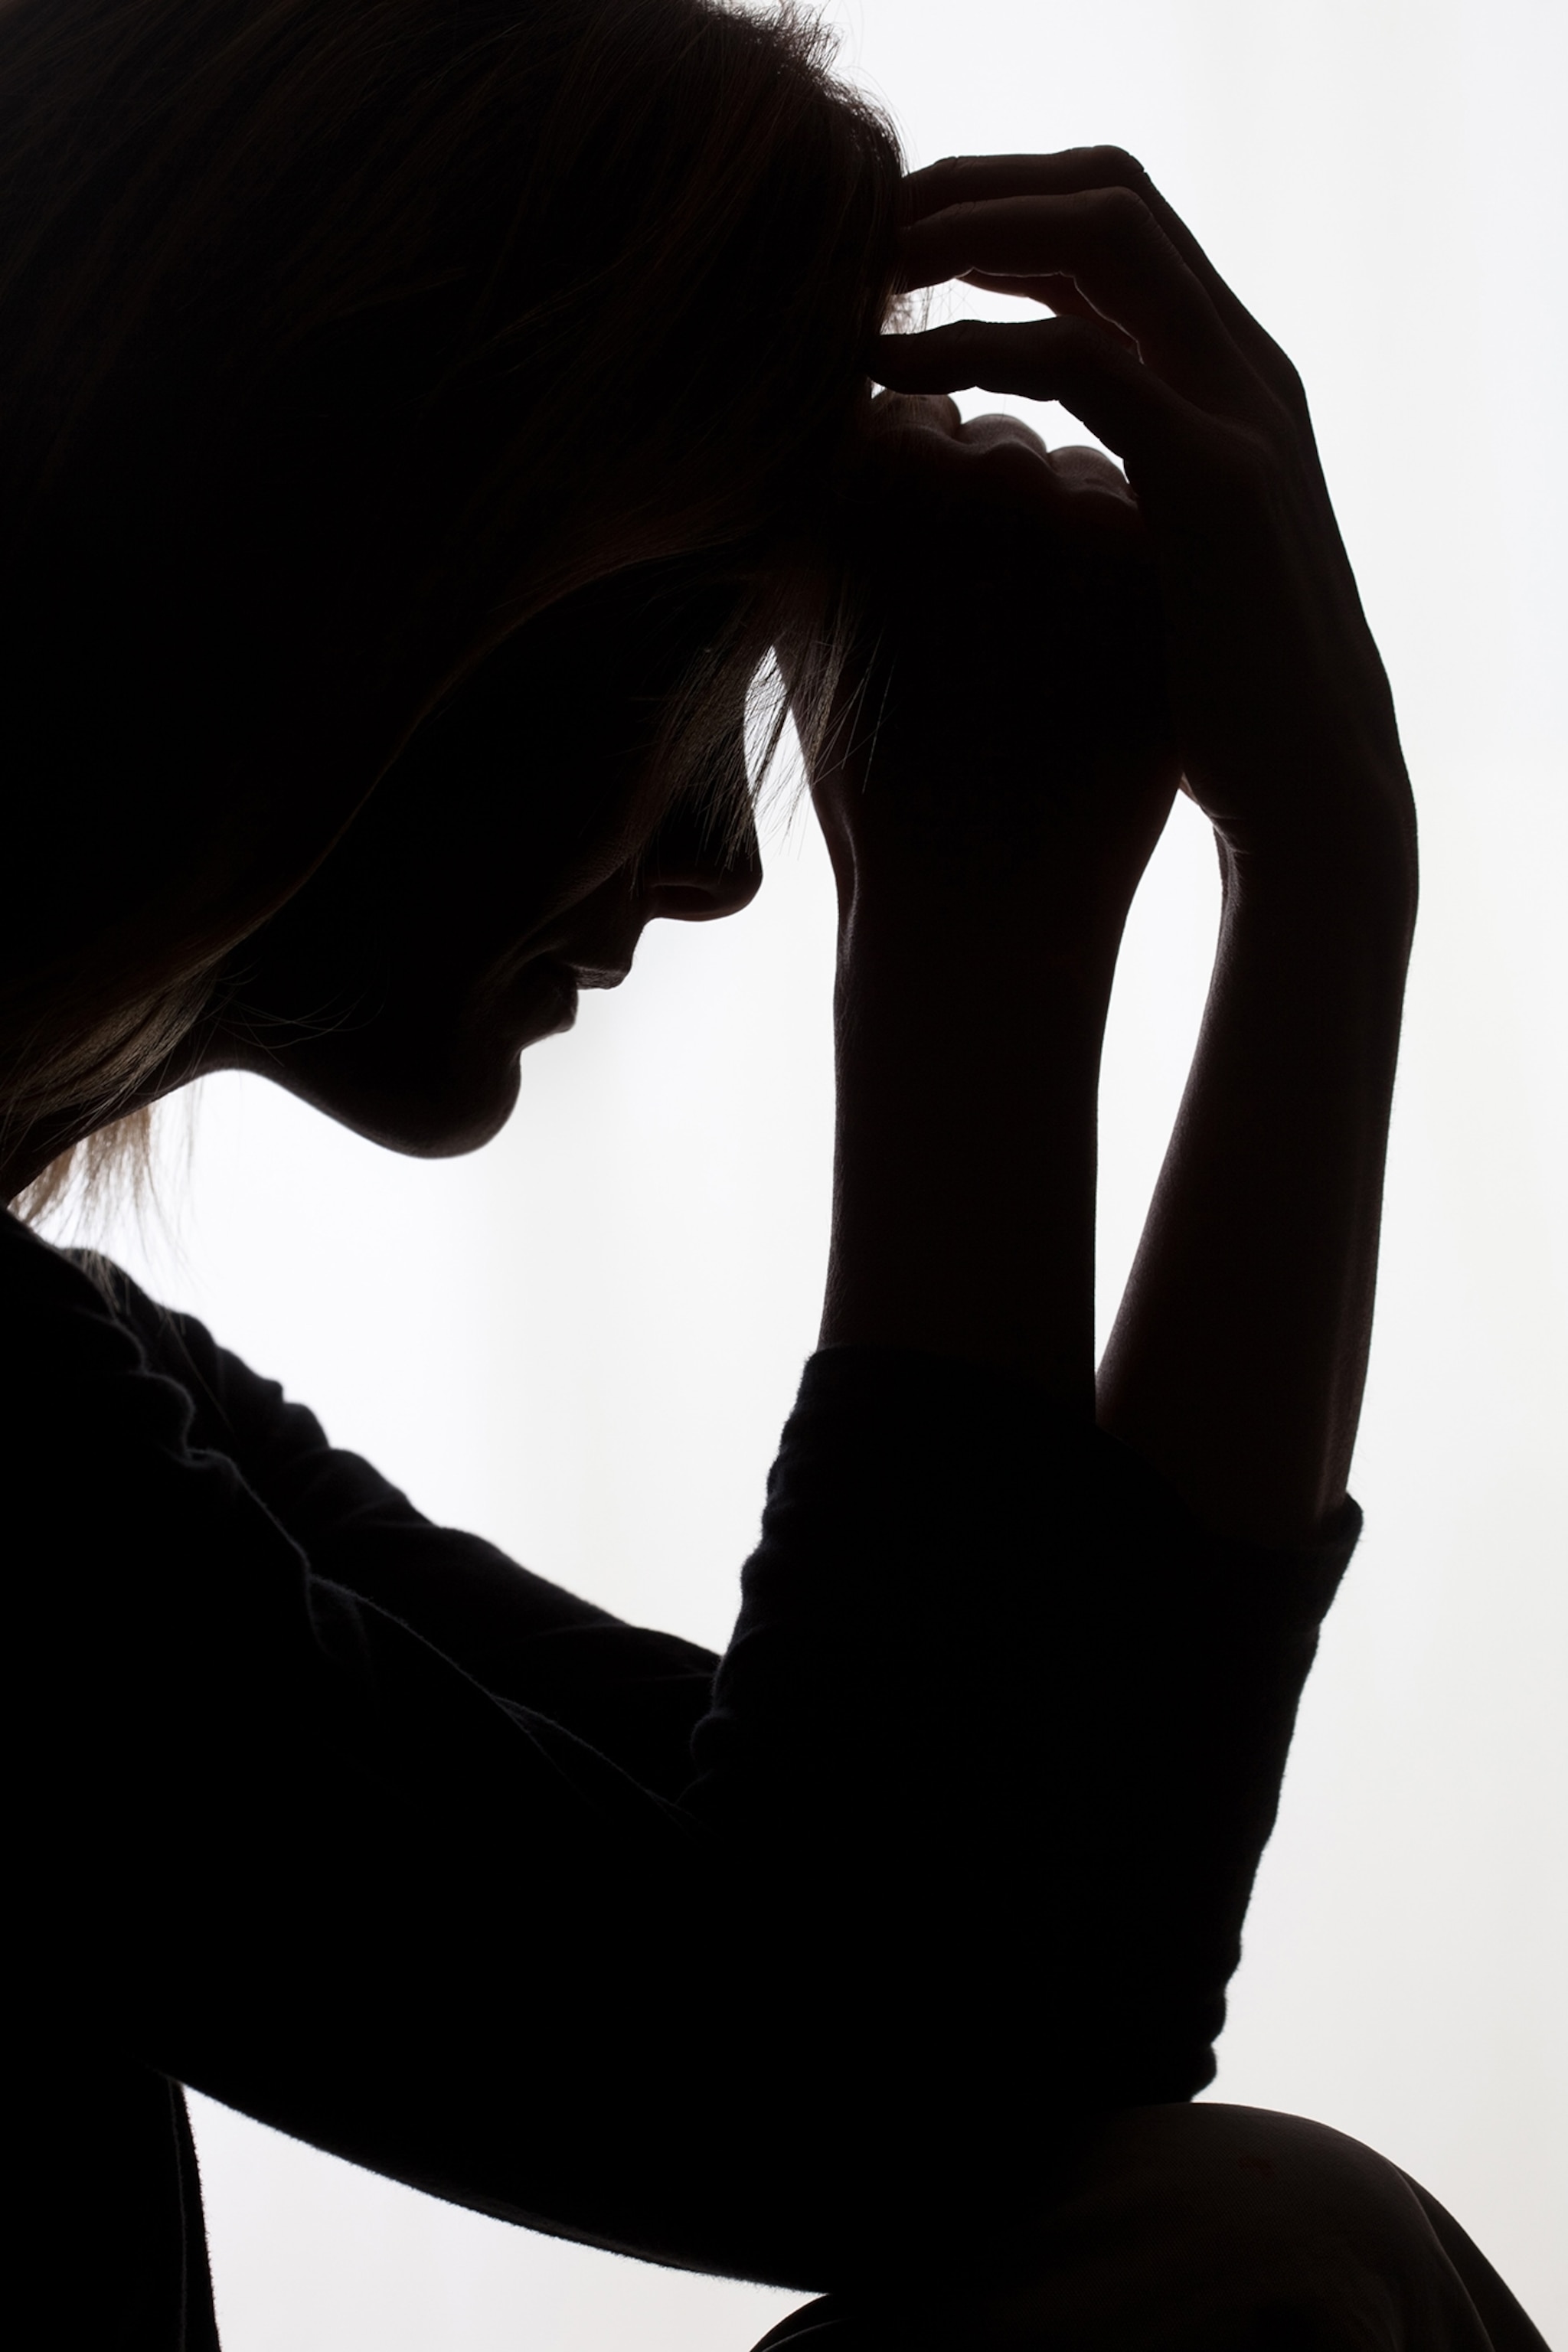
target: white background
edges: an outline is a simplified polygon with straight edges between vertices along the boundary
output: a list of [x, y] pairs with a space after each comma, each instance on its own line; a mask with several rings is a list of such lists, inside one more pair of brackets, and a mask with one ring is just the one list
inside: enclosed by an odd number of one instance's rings
[[[1564, 971], [1563, 204], [1564, 13], [1555, 0], [840, 0], [844, 65], [890, 106], [916, 163], [950, 152], [1118, 142], [1137, 152], [1306, 377], [1331, 488], [1395, 689], [1425, 826], [1425, 898], [1393, 1144], [1378, 1331], [1355, 1481], [1368, 1528], [1307, 1696], [1278, 1832], [1265, 1862], [1214, 2096], [1311, 2115], [1372, 2142], [1451, 2206], [1553, 2336], [1568, 2338], [1568, 2074], [1564, 1709]], [[825, 1245], [830, 1134], [831, 896], [808, 820], [773, 841], [762, 898], [732, 924], [655, 927], [629, 985], [525, 1060], [521, 1106], [504, 1137], [473, 1160], [432, 1167], [389, 1159], [251, 1081], [214, 1081], [197, 1106], [189, 1172], [166, 1121], [167, 1233], [116, 1224], [108, 1245], [397, 1478], [427, 1512], [485, 1532], [546, 1573], [617, 1609], [721, 1645], [776, 1436], [815, 1329]], [[513, 2231], [374, 2179], [195, 2102], [227, 2352], [741, 2352], [799, 2297], [662, 2272]], [[1181, 1081], [1203, 989], [1216, 898], [1203, 826], [1184, 805], [1137, 906], [1112, 1019], [1103, 1113], [1102, 1315], [1109, 1318]], [[1052, 441], [1088, 437], [1056, 410], [1033, 412]]]

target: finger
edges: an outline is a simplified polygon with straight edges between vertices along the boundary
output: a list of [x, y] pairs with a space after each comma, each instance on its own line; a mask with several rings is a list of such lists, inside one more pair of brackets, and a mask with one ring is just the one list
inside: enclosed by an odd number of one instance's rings
[[[1027, 425], [1013, 415], [991, 414], [964, 422], [954, 436], [916, 434], [891, 441], [885, 453], [873, 453], [871, 473], [862, 477], [861, 497], [875, 523], [879, 552], [884, 562], [912, 527], [916, 551], [924, 544], [924, 516], [952, 499], [972, 518], [982, 507], [1012, 518], [1032, 514], [1103, 542], [1108, 534], [1124, 543], [1143, 541], [1144, 526], [1137, 500], [1116, 462], [1100, 449], [1068, 446], [1052, 452]], [[919, 494], [912, 509], [907, 502], [911, 486]], [[879, 467], [884, 454], [891, 466]]]
[[899, 433], [910, 430], [935, 431], [954, 438], [962, 430], [963, 417], [956, 401], [942, 394], [911, 394], [890, 388], [874, 398], [869, 411], [872, 431]]
[[959, 282], [984, 290], [1035, 301], [1062, 315], [1083, 317], [1102, 327], [1131, 352], [1137, 351], [1136, 340], [1094, 306], [1071, 277], [1061, 272], [1027, 277], [992, 275], [983, 271], [965, 271]]
[[909, 176], [905, 183], [906, 220], [912, 224], [955, 204], [988, 201], [1015, 195], [1069, 194], [1099, 187], [1122, 186], [1140, 195], [1177, 252], [1202, 284], [1232, 338], [1281, 394], [1300, 393], [1300, 383], [1290, 361], [1231, 290], [1193, 233], [1134, 156], [1120, 147], [1100, 144], [1042, 155], [1016, 154], [949, 158]]
[[1160, 477], [1207, 423], [1200, 411], [1109, 336], [1089, 322], [1072, 318], [1011, 324], [964, 320], [914, 335], [879, 337], [872, 365], [876, 380], [914, 393], [974, 388], [1061, 402], [1125, 462], [1135, 488], [1141, 477]]
[[909, 226], [957, 203], [982, 201], [1016, 194], [1065, 194], [1115, 184], [1131, 184], [1142, 167], [1121, 149], [1100, 144], [1040, 154], [994, 154], [950, 157], [908, 174], [904, 182], [904, 222]]
[[955, 205], [993, 201], [1018, 195], [1071, 194], [1120, 186], [1140, 195], [1182, 257], [1212, 293], [1236, 299], [1199, 242], [1135, 157], [1116, 145], [1095, 145], [1039, 155], [1017, 154], [950, 158], [907, 176], [905, 184], [905, 226], [910, 226]]
[[963, 424], [956, 437], [967, 447], [973, 449], [991, 449], [1005, 444], [1017, 444], [1041, 457], [1048, 457], [1047, 446], [1041, 436], [1021, 419], [1003, 414], [984, 415]]
[[1142, 354], [1176, 383], [1205, 398], [1256, 391], [1256, 375], [1238, 352], [1203, 287], [1183, 260], [1141, 198], [1122, 187], [1056, 196], [1018, 196], [952, 206], [927, 217], [906, 234], [900, 274], [910, 288], [932, 284], [976, 271], [994, 276], [1068, 274], [1097, 309], [1136, 338]]
[[1016, 484], [1027, 479], [1036, 491], [1047, 490], [1055, 505], [1065, 496], [1077, 507], [1090, 499], [1098, 515], [1108, 499], [1134, 520], [1138, 509], [1125, 476], [1115, 461], [1099, 447], [1065, 444], [1053, 450], [1024, 420], [1008, 414], [990, 413], [964, 422], [954, 437], [962, 452], [972, 455], [984, 453], [994, 462], [1000, 451], [1022, 453], [1022, 466], [1010, 467], [1010, 478]]
[[1100, 448], [1083, 445], [1061, 445], [1049, 452], [1050, 463], [1058, 478], [1070, 486], [1111, 494], [1127, 503], [1132, 503], [1126, 477], [1116, 462]]

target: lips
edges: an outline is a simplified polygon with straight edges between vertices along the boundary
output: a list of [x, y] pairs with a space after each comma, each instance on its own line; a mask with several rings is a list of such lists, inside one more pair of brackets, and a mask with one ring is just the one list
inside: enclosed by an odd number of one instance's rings
[[574, 1025], [578, 1006], [578, 979], [574, 970], [555, 961], [530, 962], [514, 979], [508, 992], [516, 1016], [521, 1017], [526, 1032], [524, 1042], [568, 1031]]
[[511, 1019], [521, 1023], [523, 1043], [570, 1031], [575, 1024], [580, 991], [616, 988], [628, 975], [631, 961], [613, 960], [614, 951], [603, 955], [571, 955], [531, 956], [514, 970], [503, 987]]
[[574, 987], [581, 989], [608, 989], [619, 986], [628, 974], [630, 966], [569, 961], [563, 961], [559, 967]]

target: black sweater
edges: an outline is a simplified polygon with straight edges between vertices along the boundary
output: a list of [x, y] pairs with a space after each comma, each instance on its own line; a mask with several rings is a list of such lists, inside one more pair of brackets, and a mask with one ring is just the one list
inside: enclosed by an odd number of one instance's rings
[[189, 1319], [43, 1243], [0, 1219], [8, 1379], [4, 1417], [25, 1976], [17, 2095], [47, 2262], [92, 2315], [84, 2340], [191, 2347], [216, 2342], [182, 2083], [416, 2187], [520, 2222], [666, 2262], [817, 2290], [963, 2258], [1040, 2196], [1084, 2109], [1189, 2097], [1203, 2087], [1317, 1629], [1360, 1527], [1352, 1504], [1321, 1547], [1279, 1551], [1212, 1536], [1134, 1456], [1012, 1375], [909, 1350], [833, 1349], [806, 1364], [725, 1655], [613, 1619], [463, 1533], [439, 1528]]

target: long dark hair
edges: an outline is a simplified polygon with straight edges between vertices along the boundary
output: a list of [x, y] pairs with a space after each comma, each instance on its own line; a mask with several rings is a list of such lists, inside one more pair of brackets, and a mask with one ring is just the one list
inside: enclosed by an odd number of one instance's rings
[[0, 1083], [8, 1133], [58, 1123], [62, 1139], [115, 1118], [199, 1018], [222, 955], [301, 884], [423, 719], [530, 616], [621, 566], [697, 565], [734, 586], [669, 738], [710, 759], [797, 582], [865, 394], [862, 350], [888, 309], [900, 158], [885, 122], [832, 79], [820, 29], [788, 7], [760, 16], [709, 0], [5, 0], [0, 10], [0, 646], [5, 674], [6, 871], [0, 887]]

